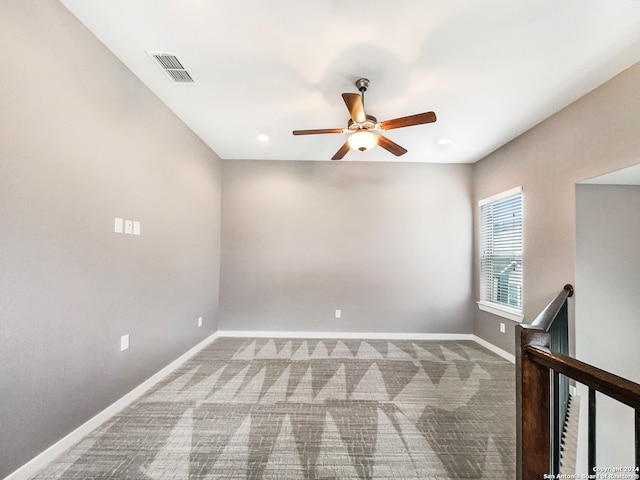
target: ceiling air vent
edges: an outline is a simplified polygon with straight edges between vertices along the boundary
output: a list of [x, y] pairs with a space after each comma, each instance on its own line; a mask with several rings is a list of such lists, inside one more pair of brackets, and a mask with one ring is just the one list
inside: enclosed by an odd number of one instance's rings
[[174, 54], [157, 52], [148, 52], [148, 53], [171, 79], [174, 83], [187, 84], [194, 84], [195, 82], [191, 76], [186, 70], [182, 64]]

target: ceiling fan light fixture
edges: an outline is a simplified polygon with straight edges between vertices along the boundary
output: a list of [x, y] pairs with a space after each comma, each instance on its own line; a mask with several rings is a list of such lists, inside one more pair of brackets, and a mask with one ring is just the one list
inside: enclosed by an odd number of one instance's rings
[[348, 139], [348, 143], [351, 149], [361, 151], [365, 151], [370, 149], [377, 145], [379, 136], [370, 131], [364, 130], [360, 130], [362, 131], [357, 131], [351, 134]]
[[378, 123], [376, 117], [366, 114], [364, 108], [364, 94], [369, 84], [367, 79], [361, 78], [355, 83], [361, 94], [351, 93], [343, 93], [342, 98], [349, 112], [350, 116], [346, 129], [332, 128], [328, 129], [294, 130], [292, 135], [332, 134], [350, 133], [347, 140], [334, 155], [330, 160], [341, 160], [350, 149], [361, 151], [366, 151], [378, 145], [397, 157], [405, 154], [408, 150], [383, 135], [373, 132], [382, 131], [436, 122], [436, 115], [432, 111], [391, 119]]

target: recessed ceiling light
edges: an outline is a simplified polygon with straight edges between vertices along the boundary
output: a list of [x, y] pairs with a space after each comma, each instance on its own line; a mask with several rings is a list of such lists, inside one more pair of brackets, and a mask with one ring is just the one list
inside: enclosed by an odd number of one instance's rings
[[437, 141], [438, 146], [439, 145], [446, 145], [450, 143], [450, 139], [446, 138], [443, 138]]
[[257, 139], [263, 142], [267, 142], [269, 140], [269, 136], [265, 134], [259, 134], [257, 137]]

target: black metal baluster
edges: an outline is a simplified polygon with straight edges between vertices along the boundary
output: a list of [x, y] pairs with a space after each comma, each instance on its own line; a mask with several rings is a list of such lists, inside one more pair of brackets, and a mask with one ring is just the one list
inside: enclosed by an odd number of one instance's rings
[[588, 474], [593, 476], [596, 463], [596, 391], [589, 387], [588, 396]]

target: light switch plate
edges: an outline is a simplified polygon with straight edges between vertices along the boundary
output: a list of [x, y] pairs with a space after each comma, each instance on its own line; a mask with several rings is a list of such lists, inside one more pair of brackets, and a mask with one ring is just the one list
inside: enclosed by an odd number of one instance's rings
[[500, 331], [501, 333], [505, 333], [506, 329], [505, 328], [505, 323], [501, 322], [500, 323]]
[[198, 327], [202, 327], [202, 321], [203, 323], [202, 317], [199, 317], [198, 320]]
[[125, 220], [125, 226], [124, 233], [127, 234], [133, 234], [133, 221], [131, 220]]
[[126, 335], [121, 336], [120, 343], [120, 350], [123, 351], [129, 348], [129, 334], [124, 334]]
[[341, 318], [341, 310], [337, 309], [336, 311], [335, 309], [335, 318]]
[[114, 232], [117, 233], [123, 233], [124, 225], [124, 220], [121, 218], [116, 217], [114, 223]]
[[139, 221], [133, 221], [133, 235], [140, 235], [141, 233], [141, 225]]

